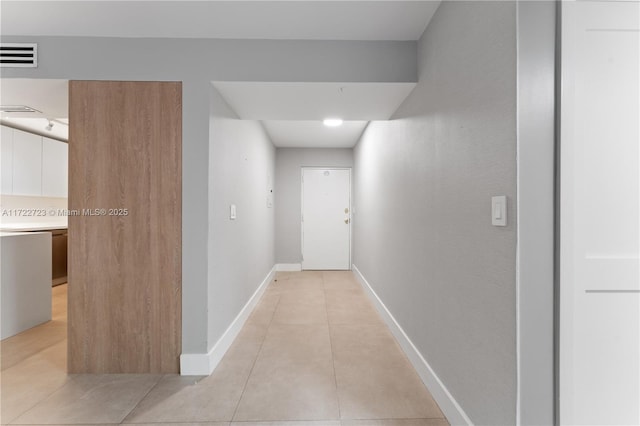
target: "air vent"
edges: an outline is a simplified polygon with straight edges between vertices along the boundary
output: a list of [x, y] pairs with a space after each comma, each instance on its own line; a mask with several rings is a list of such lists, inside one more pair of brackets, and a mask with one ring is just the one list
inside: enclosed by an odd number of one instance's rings
[[10, 105], [4, 106], [0, 106], [0, 112], [9, 113], [41, 113], [41, 111], [39, 111], [33, 108], [27, 106], [17, 105]]
[[0, 43], [0, 67], [37, 67], [37, 43]]

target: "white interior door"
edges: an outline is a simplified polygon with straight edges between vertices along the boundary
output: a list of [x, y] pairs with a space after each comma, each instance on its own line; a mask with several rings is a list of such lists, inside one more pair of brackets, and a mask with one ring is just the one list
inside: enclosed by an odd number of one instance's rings
[[640, 149], [640, 85], [640, 2], [579, 1], [562, 3], [562, 87], [560, 288], [560, 423], [570, 425], [640, 425], [640, 226]]
[[350, 232], [351, 224], [350, 187], [350, 169], [302, 168], [302, 241], [303, 259], [302, 268], [306, 270], [350, 270]]

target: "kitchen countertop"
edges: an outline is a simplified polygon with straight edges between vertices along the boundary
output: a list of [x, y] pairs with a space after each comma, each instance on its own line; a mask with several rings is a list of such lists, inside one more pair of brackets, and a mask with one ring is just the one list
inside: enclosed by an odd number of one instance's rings
[[30, 236], [40, 234], [37, 232], [4, 232], [0, 231], [0, 237], [6, 237], [25, 236]]
[[68, 228], [67, 222], [61, 224], [60, 220], [55, 222], [44, 222], [22, 223], [0, 223], [0, 231], [5, 232], [17, 232], [40, 231], [63, 230]]

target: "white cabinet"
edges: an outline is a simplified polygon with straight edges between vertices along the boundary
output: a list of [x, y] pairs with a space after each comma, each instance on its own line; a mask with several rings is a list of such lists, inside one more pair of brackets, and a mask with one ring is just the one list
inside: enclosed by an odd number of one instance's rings
[[66, 198], [68, 195], [68, 144], [63, 142], [7, 127], [1, 125], [1, 193], [9, 195], [23, 195]]
[[26, 233], [12, 232], [8, 233], [0, 232], [0, 338], [4, 339], [52, 319], [52, 293], [51, 289], [52, 281], [52, 237], [50, 232], [32, 232]]
[[13, 195], [31, 195], [42, 196], [42, 137], [29, 133], [17, 130], [14, 130], [13, 145]]
[[13, 190], [13, 129], [3, 126], [1, 127], [0, 142], [1, 147], [0, 152], [0, 193], [5, 194], [12, 194]]
[[42, 139], [42, 195], [49, 197], [59, 197], [66, 198], [68, 195], [68, 145], [69, 144], [44, 137]]

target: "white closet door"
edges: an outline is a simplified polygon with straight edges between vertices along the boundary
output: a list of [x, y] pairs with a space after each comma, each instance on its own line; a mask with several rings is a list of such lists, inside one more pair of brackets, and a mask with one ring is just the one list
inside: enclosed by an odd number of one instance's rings
[[640, 2], [577, 1], [563, 2], [561, 158], [560, 336], [560, 423], [568, 425], [640, 425], [640, 133]]

